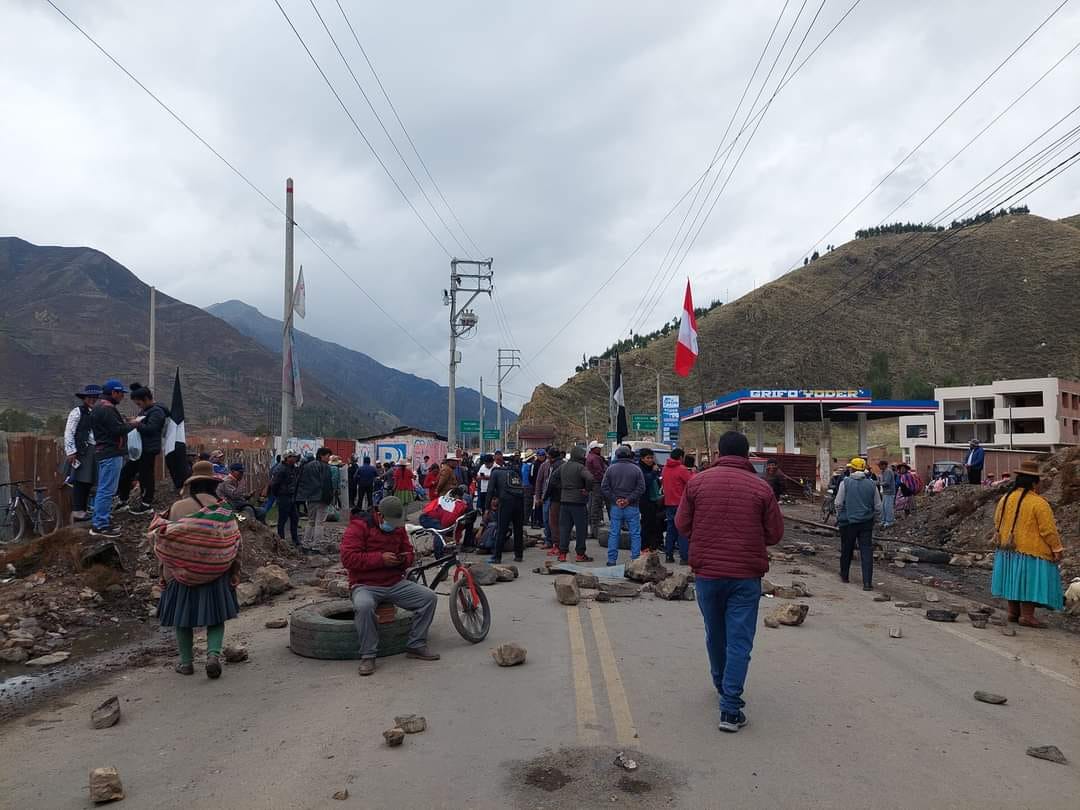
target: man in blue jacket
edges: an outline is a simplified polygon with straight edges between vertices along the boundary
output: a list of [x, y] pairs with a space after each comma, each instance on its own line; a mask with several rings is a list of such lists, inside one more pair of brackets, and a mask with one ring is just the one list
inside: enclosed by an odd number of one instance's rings
[[355, 504], [359, 510], [371, 510], [374, 505], [373, 496], [374, 482], [378, 474], [377, 469], [372, 465], [370, 457], [365, 456], [362, 463], [358, 468], [355, 475], [355, 481], [357, 492]]
[[969, 452], [967, 456], [965, 464], [967, 473], [967, 482], [971, 484], [980, 485], [982, 481], [982, 477], [984, 464], [984, 451], [977, 439], [972, 439], [969, 444]]
[[608, 541], [608, 565], [615, 565], [618, 559], [621, 528], [625, 521], [629, 532], [631, 544], [631, 559], [637, 559], [641, 552], [641, 522], [639, 502], [645, 491], [645, 480], [639, 464], [634, 460], [631, 448], [622, 444], [616, 450], [614, 463], [609, 466], [604, 475], [601, 485], [601, 494], [610, 505], [610, 527]]
[[117, 490], [120, 474], [127, 452], [127, 434], [136, 422], [121, 415], [117, 407], [129, 390], [118, 380], [109, 378], [102, 387], [102, 395], [91, 413], [91, 426], [95, 441], [95, 459], [98, 470], [97, 487], [93, 507], [93, 514], [90, 535], [95, 537], [120, 538], [120, 531], [111, 522], [112, 500]]

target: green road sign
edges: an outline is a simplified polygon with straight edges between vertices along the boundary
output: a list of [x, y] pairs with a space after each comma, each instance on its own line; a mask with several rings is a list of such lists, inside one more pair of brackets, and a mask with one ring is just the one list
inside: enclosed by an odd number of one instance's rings
[[633, 431], [640, 432], [655, 432], [658, 427], [658, 420], [656, 416], [651, 414], [631, 414], [631, 427]]
[[499, 440], [501, 437], [500, 431], [496, 429], [492, 429], [488, 430], [483, 430], [483, 440]]
[[459, 433], [476, 433], [480, 432], [480, 424], [479, 420], [463, 420], [459, 420]]
[[609, 440], [617, 440], [618, 436], [617, 432], [613, 431], [606, 432], [606, 438]]

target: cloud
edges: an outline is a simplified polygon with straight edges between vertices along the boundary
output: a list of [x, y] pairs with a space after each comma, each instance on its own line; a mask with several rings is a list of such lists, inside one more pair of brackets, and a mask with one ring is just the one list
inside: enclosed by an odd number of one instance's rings
[[[714, 151], [781, 5], [677, 1], [661, 5], [560, 2], [544, 4], [343, 4], [421, 153], [468, 232], [495, 261], [497, 294], [510, 320], [509, 336], [488, 301], [477, 301], [480, 333], [462, 346], [461, 382], [473, 385], [493, 370], [497, 348], [517, 342], [527, 366], [507, 380], [508, 389], [526, 395], [537, 382], [561, 383], [583, 353], [599, 352], [620, 335], [660, 268], [684, 209], [680, 208], [548, 350], [538, 351], [600, 285], [702, 171]], [[826, 231], [920, 141], [1054, 6], [988, 1], [975, 16], [964, 6], [921, 1], [902, 4], [863, 3], [775, 100], [687, 258], [639, 328], [648, 331], [679, 312], [684, 277], [693, 279], [697, 301], [734, 298], [795, 266], [815, 247], [840, 242], [883, 217], [1068, 48], [1080, 11], [1067, 8], [833, 234]], [[284, 179], [296, 178], [297, 219], [395, 319], [389, 322], [303, 235], [296, 235], [297, 264], [304, 263], [309, 311], [304, 330], [369, 353], [382, 362], [445, 382], [447, 327], [441, 292], [447, 285], [449, 258], [423, 228], [338, 106], [272, 2], [170, 4], [58, 2], [278, 205], [284, 206]], [[166, 292], [201, 306], [236, 296], [275, 316], [281, 311], [282, 216], [186, 132], [45, 4], [21, 1], [8, 11], [0, 37], [0, 149], [8, 159], [0, 215], [7, 232], [43, 244], [92, 244]], [[1076, 54], [895, 215], [908, 220], [928, 218], [1074, 104], [1072, 88], [1080, 84], [1080, 57]], [[455, 256], [464, 251], [436, 219], [368, 109], [306, 1], [281, 1], [408, 199]], [[458, 239], [469, 247], [397, 128], [333, 1], [315, 0], [369, 96]], [[1035, 212], [1056, 218], [1077, 212], [1064, 181], [1027, 199]], [[807, 41], [810, 48], [848, 5], [827, 3]]]

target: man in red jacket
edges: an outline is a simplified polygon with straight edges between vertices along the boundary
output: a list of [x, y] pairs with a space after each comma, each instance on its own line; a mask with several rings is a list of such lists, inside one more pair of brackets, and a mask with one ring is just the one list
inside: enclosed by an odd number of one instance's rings
[[687, 485], [694, 472], [685, 464], [685, 451], [681, 448], [674, 448], [663, 469], [662, 476], [663, 497], [666, 519], [665, 562], [673, 563], [675, 546], [678, 545], [681, 565], [688, 565], [688, 538], [678, 530], [675, 524], [675, 516]]
[[771, 489], [756, 473], [749, 460], [749, 443], [745, 435], [729, 430], [719, 441], [719, 459], [708, 469], [689, 480], [675, 518], [678, 531], [690, 538], [690, 565], [695, 574], [697, 599], [706, 627], [706, 644], [714, 684], [720, 696], [720, 730], [734, 733], [747, 724], [742, 696], [755, 632], [761, 591], [760, 578], [769, 570], [766, 547], [778, 543], [785, 532], [783, 518]]
[[429, 661], [439, 660], [440, 656], [427, 650], [427, 637], [436, 609], [437, 596], [433, 591], [417, 583], [405, 579], [405, 572], [414, 560], [414, 552], [404, 528], [404, 507], [395, 495], [383, 498], [370, 516], [362, 513], [354, 516], [344, 534], [340, 549], [340, 560], [348, 574], [359, 640], [360, 656], [359, 675], [373, 675], [379, 638], [375, 616], [376, 607], [381, 603], [389, 603], [413, 612], [412, 626], [406, 646], [406, 657]]

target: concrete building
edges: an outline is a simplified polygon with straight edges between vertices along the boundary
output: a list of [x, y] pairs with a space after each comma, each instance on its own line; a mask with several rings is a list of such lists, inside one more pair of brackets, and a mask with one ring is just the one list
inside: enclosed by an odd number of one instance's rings
[[901, 417], [899, 421], [900, 442], [905, 460], [911, 462], [915, 445], [964, 446], [976, 437], [985, 446], [1013, 449], [1052, 451], [1064, 446], [1080, 444], [1080, 381], [1046, 377], [1014, 380], [1000, 380], [984, 385], [935, 388], [934, 399], [940, 404], [936, 412]]

